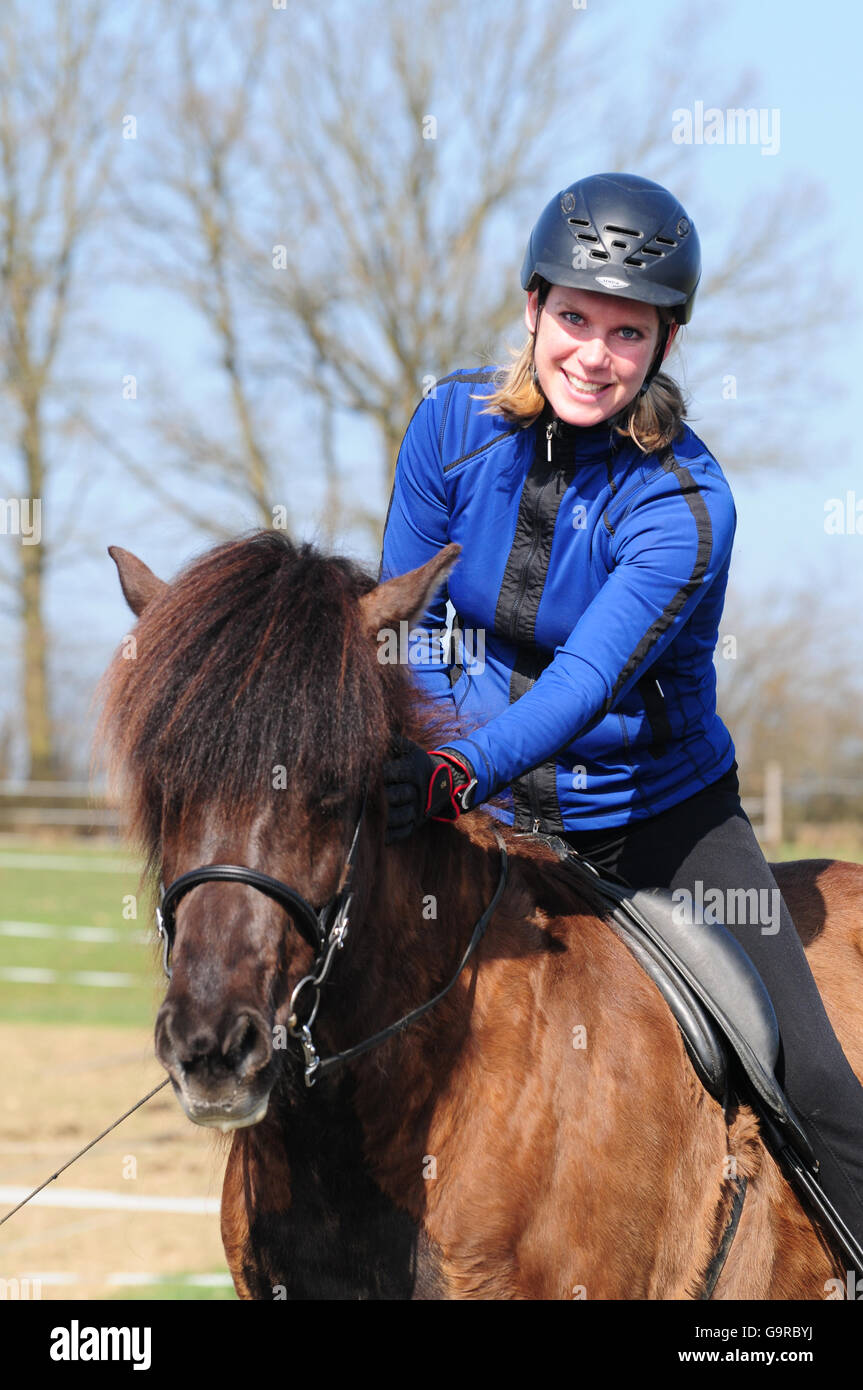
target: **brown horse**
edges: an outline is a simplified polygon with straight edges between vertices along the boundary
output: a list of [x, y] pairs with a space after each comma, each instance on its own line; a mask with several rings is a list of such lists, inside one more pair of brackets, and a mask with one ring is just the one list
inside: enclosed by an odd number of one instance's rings
[[[445, 998], [408, 1028], [305, 1086], [290, 997], [312, 962], [312, 948], [280, 903], [244, 883], [201, 881], [178, 905], [172, 977], [156, 1023], [156, 1050], [190, 1119], [232, 1131], [222, 1199], [222, 1236], [237, 1292], [249, 1298], [694, 1299], [700, 1296], [733, 1200], [729, 1171], [750, 1179], [740, 1224], [713, 1298], [822, 1299], [830, 1276], [843, 1276], [764, 1147], [752, 1112], [742, 1106], [728, 1117], [699, 1085], [668, 1007], [587, 894], [541, 842], [520, 836], [479, 809], [453, 825], [431, 823], [405, 842], [386, 847], [381, 766], [398, 734], [430, 747], [447, 733], [402, 666], [379, 662], [377, 635], [421, 614], [458, 555], [451, 545], [415, 572], [380, 585], [351, 563], [265, 531], [211, 550], [167, 586], [130, 553], [114, 550], [124, 594], [141, 621], [106, 675], [102, 733], [151, 872], [166, 884], [200, 865], [242, 864], [291, 886], [317, 908], [337, 893], [360, 810], [349, 935], [321, 992], [314, 1044], [324, 1056], [352, 1047], [436, 995], [452, 976], [499, 880], [501, 835], [510, 858], [507, 885], [476, 953]], [[863, 867], [819, 860], [774, 866], [841, 1042], [859, 1076], [863, 1070], [863, 1029], [860, 1012]]]

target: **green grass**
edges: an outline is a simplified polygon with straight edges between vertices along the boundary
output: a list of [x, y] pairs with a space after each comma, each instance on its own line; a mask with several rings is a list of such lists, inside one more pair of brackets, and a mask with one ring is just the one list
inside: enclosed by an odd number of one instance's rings
[[838, 835], [834, 838], [827, 837], [825, 840], [811, 841], [804, 836], [797, 840], [784, 842], [777, 851], [765, 851], [766, 858], [773, 862], [790, 860], [829, 859], [843, 860], [854, 863], [863, 863], [863, 849], [858, 841], [848, 836]]
[[[61, 980], [51, 983], [10, 982], [0, 978], [0, 1020], [149, 1027], [161, 995], [161, 973], [155, 948], [138, 940], [143, 934], [155, 939], [148, 896], [139, 892], [139, 868], [121, 851], [78, 847], [68, 842], [51, 848], [0, 844], [0, 921], [44, 924], [55, 927], [104, 927], [119, 933], [119, 941], [87, 942], [60, 936], [53, 939], [0, 935], [0, 966], [4, 968], [32, 968], [59, 972]], [[65, 978], [83, 970], [136, 976], [134, 985], [98, 987]], [[50, 866], [55, 854], [92, 867], [71, 870]], [[23, 855], [35, 857], [32, 866], [8, 861]], [[104, 861], [117, 865], [121, 871], [105, 871]]]

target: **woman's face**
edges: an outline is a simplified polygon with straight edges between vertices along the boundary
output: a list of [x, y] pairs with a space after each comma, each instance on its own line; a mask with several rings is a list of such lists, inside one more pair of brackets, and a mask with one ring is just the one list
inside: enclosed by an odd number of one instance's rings
[[[611, 417], [635, 398], [653, 359], [659, 337], [660, 321], [656, 307], [618, 296], [553, 285], [543, 305], [535, 348], [535, 364], [542, 390], [556, 414], [566, 422], [580, 426], [596, 425]], [[529, 293], [524, 317], [530, 332], [535, 331], [538, 289]], [[670, 348], [678, 325], [672, 323], [666, 353]]]

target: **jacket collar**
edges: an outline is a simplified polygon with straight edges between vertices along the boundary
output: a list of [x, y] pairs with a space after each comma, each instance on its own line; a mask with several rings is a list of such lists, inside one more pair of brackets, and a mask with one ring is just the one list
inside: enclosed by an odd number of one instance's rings
[[547, 403], [537, 421], [537, 452], [546, 455], [548, 425], [552, 425], [552, 460], [559, 466], [571, 466], [607, 460], [611, 454], [617, 452], [624, 440], [615, 431], [613, 418], [593, 426], [584, 427], [568, 423], [556, 415]]

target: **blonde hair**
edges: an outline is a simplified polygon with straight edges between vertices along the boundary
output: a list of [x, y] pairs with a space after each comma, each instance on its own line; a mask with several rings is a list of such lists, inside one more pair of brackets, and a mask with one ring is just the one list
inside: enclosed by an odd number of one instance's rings
[[[686, 402], [678, 384], [663, 372], [658, 372], [643, 395], [638, 395], [612, 419], [616, 433], [632, 439], [641, 451], [647, 454], [666, 448], [680, 435], [686, 414]], [[495, 379], [496, 389], [490, 397], [474, 395], [474, 399], [486, 401], [482, 414], [500, 414], [511, 424], [519, 424], [526, 429], [538, 418], [547, 404], [545, 396], [533, 377], [533, 338], [531, 334], [520, 349], [508, 349], [514, 359], [509, 367], [501, 369]], [[661, 323], [670, 324], [673, 318], [667, 310], [658, 308]]]

